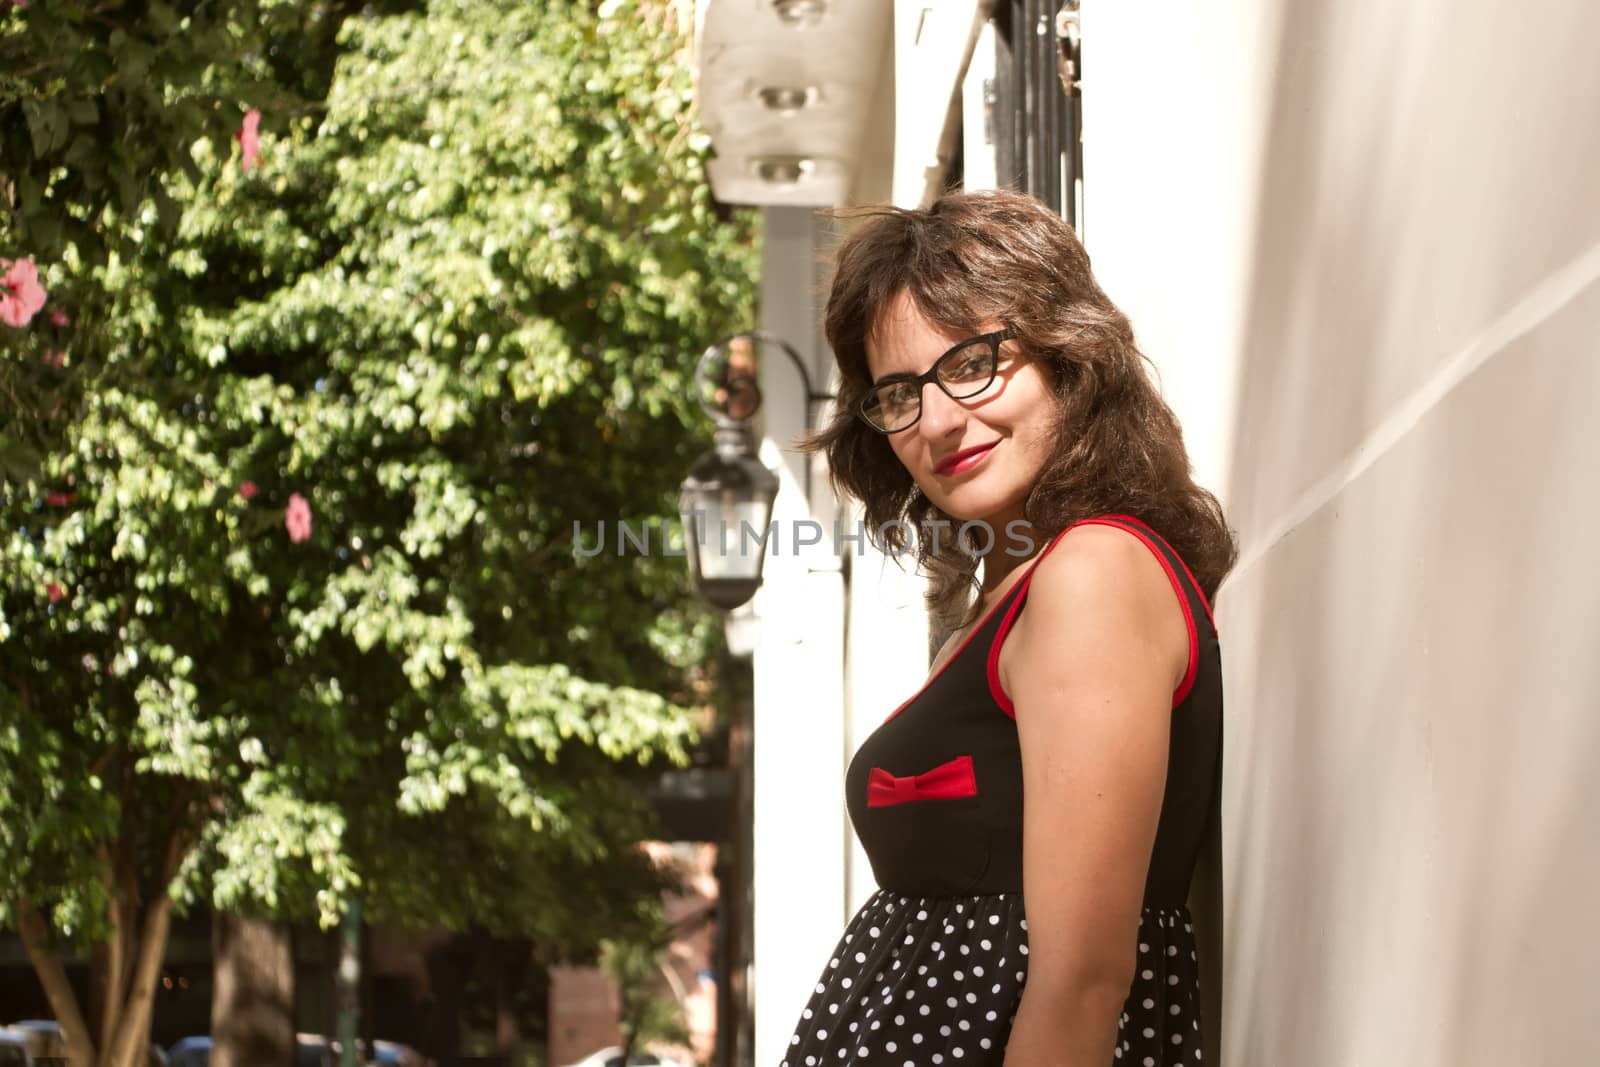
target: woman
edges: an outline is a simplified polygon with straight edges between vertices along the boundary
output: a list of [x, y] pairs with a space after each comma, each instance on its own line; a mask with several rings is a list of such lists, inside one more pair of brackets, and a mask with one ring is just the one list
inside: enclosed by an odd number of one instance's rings
[[913, 552], [931, 578], [930, 607], [949, 635], [926, 683], [862, 744], [847, 773], [848, 808], [881, 887], [851, 922], [820, 977], [786, 1053], [785, 1066], [982, 1064], [1029, 1067], [1195, 1064], [1201, 1061], [1198, 966], [1185, 900], [1219, 771], [1222, 702], [1218, 647], [1207, 603], [1235, 556], [1218, 501], [1193, 483], [1178, 424], [1149, 379], [1127, 320], [1097, 287], [1073, 230], [1042, 204], [1018, 193], [950, 194], [926, 210], [871, 209], [840, 248], [825, 323], [842, 374], [836, 416], [809, 444], [827, 453], [837, 487], [859, 499], [885, 550]]

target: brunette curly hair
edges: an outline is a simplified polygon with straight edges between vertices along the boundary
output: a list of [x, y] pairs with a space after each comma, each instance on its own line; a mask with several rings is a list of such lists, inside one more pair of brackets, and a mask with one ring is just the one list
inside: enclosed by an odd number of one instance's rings
[[806, 449], [825, 452], [835, 488], [862, 501], [875, 544], [896, 555], [909, 551], [932, 581], [927, 599], [937, 623], [950, 629], [974, 618], [977, 560], [960, 546], [907, 536], [931, 521], [950, 520], [919, 490], [884, 436], [858, 418], [858, 405], [871, 383], [865, 347], [896, 297], [904, 292], [926, 319], [956, 336], [975, 334], [999, 321], [1046, 371], [1061, 415], [1056, 445], [1024, 507], [1034, 530], [1050, 538], [1077, 520], [1107, 513], [1131, 514], [1158, 532], [1185, 561], [1209, 599], [1233, 564], [1237, 546], [1216, 498], [1193, 481], [1179, 423], [1159, 393], [1126, 319], [1094, 281], [1087, 256], [1072, 228], [1042, 202], [1015, 191], [948, 194], [922, 210], [878, 206], [843, 212], [836, 217], [860, 221], [838, 249], [825, 318], [826, 335], [842, 374], [832, 420], [804, 442]]

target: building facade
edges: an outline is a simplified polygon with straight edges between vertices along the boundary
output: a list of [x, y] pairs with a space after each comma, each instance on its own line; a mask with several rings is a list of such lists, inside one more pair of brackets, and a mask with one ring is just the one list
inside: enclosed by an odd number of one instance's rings
[[[1600, 1059], [1600, 1033], [1586, 1008], [1600, 991], [1600, 923], [1585, 903], [1600, 870], [1600, 796], [1589, 770], [1600, 756], [1600, 573], [1591, 546], [1600, 511], [1589, 485], [1600, 468], [1600, 425], [1584, 409], [1600, 389], [1600, 76], [1589, 54], [1600, 10], [1579, 0], [1382, 3], [1377, 0], [1242, 0], [1235, 4], [933, 0], [702, 0], [696, 11], [701, 109], [719, 155], [711, 179], [722, 200], [763, 205], [767, 231], [760, 325], [796, 344], [821, 382], [831, 366], [817, 317], [832, 224], [814, 209], [870, 202], [924, 203], [949, 184], [1023, 186], [1049, 199], [1080, 228], [1102, 286], [1129, 315], [1185, 430], [1197, 478], [1221, 496], [1241, 540], [1241, 560], [1217, 598], [1229, 703], [1219, 842], [1196, 903], [1210, 923], [1211, 1031], [1227, 1065], [1571, 1063]], [[852, 748], [923, 679], [931, 644], [916, 578], [859, 544], [822, 544], [771, 556], [755, 615], [753, 1043], [741, 1061], [773, 1065], [846, 919], [874, 887], [843, 810], [842, 778]], [[839, 518], [823, 472], [791, 447], [806, 425], [792, 370], [764, 364], [765, 456], [782, 476], [778, 520]]]

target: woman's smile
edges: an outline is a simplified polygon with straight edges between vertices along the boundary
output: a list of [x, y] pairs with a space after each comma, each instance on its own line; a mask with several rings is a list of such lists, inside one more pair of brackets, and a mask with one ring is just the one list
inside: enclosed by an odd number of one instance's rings
[[938, 461], [935, 467], [935, 473], [944, 476], [963, 474], [975, 468], [987, 457], [998, 442], [990, 442], [986, 444], [976, 446], [958, 451]]

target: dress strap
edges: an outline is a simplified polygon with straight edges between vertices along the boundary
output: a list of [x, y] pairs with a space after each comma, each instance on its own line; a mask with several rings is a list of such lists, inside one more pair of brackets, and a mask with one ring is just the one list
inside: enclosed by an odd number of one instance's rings
[[1183, 610], [1189, 643], [1188, 665], [1183, 680], [1174, 692], [1172, 707], [1176, 708], [1187, 698], [1195, 683], [1200, 659], [1200, 631], [1195, 608], [1199, 607], [1211, 632], [1215, 632], [1210, 605], [1185, 563], [1169, 545], [1145, 523], [1131, 516], [1120, 514], [1110, 514], [1078, 520], [1059, 532], [1029, 566], [1002, 618], [988, 652], [987, 675], [989, 690], [996, 703], [1008, 716], [1015, 718], [1014, 703], [1001, 685], [999, 674], [1000, 651], [1026, 599], [1027, 589], [1039, 565], [1072, 529], [1087, 525], [1104, 525], [1119, 528], [1138, 538], [1155, 556], [1167, 574]]

